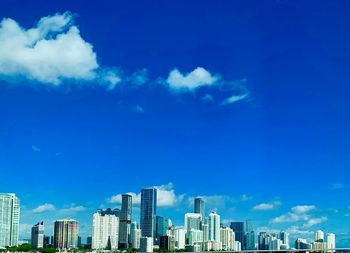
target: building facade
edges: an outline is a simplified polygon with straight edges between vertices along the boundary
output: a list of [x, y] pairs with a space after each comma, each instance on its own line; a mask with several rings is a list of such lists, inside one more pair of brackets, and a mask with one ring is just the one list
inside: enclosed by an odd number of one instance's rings
[[38, 249], [43, 248], [44, 244], [44, 222], [42, 221], [32, 227], [31, 234], [31, 240], [32, 246], [34, 249]]
[[118, 249], [118, 245], [119, 223], [119, 219], [116, 211], [109, 208], [105, 210], [99, 209], [93, 216], [92, 232], [92, 236], [91, 249], [108, 249], [113, 250]]
[[194, 199], [194, 213], [201, 214], [202, 218], [203, 221], [205, 217], [205, 203], [203, 199], [199, 197], [198, 197]]
[[121, 217], [120, 218], [119, 239], [119, 243], [120, 247], [124, 249], [129, 247], [130, 243], [130, 234], [132, 211], [132, 196], [128, 194], [123, 194], [122, 197]]
[[10, 193], [0, 193], [0, 248], [3, 248], [7, 246], [18, 246], [19, 232], [20, 207], [20, 201], [18, 197], [14, 194]]
[[209, 240], [212, 241], [216, 242], [220, 242], [220, 216], [215, 212], [211, 212], [209, 215]]
[[155, 236], [155, 219], [157, 211], [157, 189], [155, 188], [145, 188], [141, 190], [141, 208], [140, 223], [140, 227], [142, 232], [142, 236], [145, 237], [150, 237], [154, 238]]
[[58, 220], [54, 222], [54, 247], [57, 249], [72, 249], [77, 248], [78, 244], [78, 222], [74, 220], [66, 219], [62, 219], [64, 220]]

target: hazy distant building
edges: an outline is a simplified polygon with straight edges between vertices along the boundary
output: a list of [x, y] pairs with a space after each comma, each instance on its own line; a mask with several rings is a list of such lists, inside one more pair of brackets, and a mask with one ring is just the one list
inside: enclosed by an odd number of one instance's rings
[[281, 231], [280, 234], [279, 238], [282, 240], [282, 244], [285, 245], [285, 249], [289, 249], [290, 247], [289, 237], [289, 233], [284, 231]]
[[209, 215], [209, 219], [208, 223], [209, 227], [209, 240], [211, 241], [220, 242], [220, 216], [215, 212], [211, 212]]
[[34, 249], [38, 249], [43, 248], [44, 244], [44, 225], [43, 220], [32, 227], [31, 232], [31, 242], [32, 246]]
[[74, 220], [64, 219], [62, 220], [58, 220], [54, 222], [54, 247], [57, 249], [72, 249], [77, 248], [78, 244], [78, 222]]
[[328, 233], [327, 236], [327, 249], [335, 249], [336, 247], [335, 238], [335, 234], [332, 233]]
[[205, 203], [203, 199], [199, 197], [198, 197], [194, 199], [194, 213], [201, 214], [202, 218], [203, 221], [205, 217]]
[[304, 239], [298, 238], [297, 240], [296, 238], [295, 244], [295, 248], [298, 249], [311, 249], [312, 247], [313, 246], [309, 243], [306, 243], [308, 242]]
[[140, 243], [141, 233], [141, 229], [139, 229], [137, 222], [132, 222], [131, 225], [130, 235], [131, 247], [135, 249], [140, 249]]
[[191, 229], [200, 230], [201, 228], [201, 214], [197, 213], [186, 213], [185, 215], [184, 222], [184, 226], [187, 231], [190, 231]]
[[244, 244], [244, 223], [242, 222], [231, 222], [230, 227], [234, 232], [235, 234], [235, 240], [240, 242], [241, 246], [241, 248]]
[[190, 245], [194, 245], [194, 244], [203, 242], [203, 231], [195, 229], [191, 229], [190, 231], [187, 231], [188, 243]]
[[153, 252], [153, 238], [151, 237], [141, 237], [140, 240], [140, 251], [143, 252], [149, 253]]
[[317, 230], [315, 233], [315, 242], [324, 242], [324, 232], [321, 230]]
[[253, 220], [249, 219], [246, 222], [246, 227], [245, 242], [245, 250], [255, 250], [255, 234], [253, 226]]
[[123, 194], [122, 197], [121, 217], [120, 218], [119, 239], [119, 243], [120, 247], [124, 249], [129, 247], [130, 239], [130, 229], [132, 213], [132, 196], [128, 194]]
[[13, 246], [18, 246], [19, 232], [20, 206], [20, 201], [18, 197], [14, 194], [10, 193], [11, 194], [5, 193], [0, 193], [0, 247]]
[[140, 223], [140, 227], [142, 232], [142, 236], [145, 237], [150, 237], [154, 238], [155, 236], [155, 219], [157, 211], [157, 189], [155, 188], [145, 188], [141, 190], [141, 208]]
[[105, 210], [99, 209], [93, 216], [92, 232], [92, 236], [91, 249], [107, 249], [114, 250], [118, 248], [119, 221], [119, 219], [117, 216], [118, 212], [109, 208]]

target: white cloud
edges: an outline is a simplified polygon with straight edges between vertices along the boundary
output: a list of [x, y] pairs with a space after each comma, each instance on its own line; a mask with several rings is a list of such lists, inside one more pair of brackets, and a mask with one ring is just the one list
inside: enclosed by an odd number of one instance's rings
[[241, 200], [244, 201], [248, 201], [252, 199], [254, 198], [251, 196], [246, 195], [248, 194], [244, 194], [241, 196]]
[[138, 86], [145, 84], [149, 80], [148, 76], [148, 72], [146, 68], [139, 70], [134, 72], [128, 79], [128, 80], [130, 83], [135, 85]]
[[109, 72], [107, 75], [99, 74], [100, 69], [96, 59], [96, 55], [91, 44], [87, 42], [81, 37], [79, 29], [73, 25], [73, 14], [66, 12], [63, 14], [58, 14], [41, 18], [37, 24], [33, 27], [28, 29], [22, 28], [15, 20], [8, 18], [4, 18], [0, 24], [0, 76], [4, 79], [12, 79], [23, 78], [38, 82], [56, 86], [60, 85], [62, 81], [67, 79], [79, 81], [97, 81], [109, 85], [115, 85], [119, 80], [116, 76]]
[[213, 75], [205, 69], [201, 67], [198, 67], [189, 73], [182, 74], [179, 70], [175, 68], [170, 72], [166, 82], [172, 90], [177, 91], [192, 91], [198, 88], [205, 86], [210, 86], [214, 84], [220, 79], [220, 75]]
[[257, 205], [252, 208], [252, 210], [257, 211], [268, 211], [273, 210], [280, 206], [282, 204], [278, 201], [273, 201], [275, 202], [266, 203], [262, 203]]
[[310, 219], [305, 223], [303, 224], [303, 228], [304, 227], [308, 228], [313, 226], [324, 222], [327, 221], [327, 217], [323, 216], [325, 217], [316, 218], [312, 218]]
[[34, 209], [33, 208], [33, 213], [41, 213], [49, 211], [53, 211], [55, 210], [55, 206], [51, 204], [46, 203], [42, 205], [40, 205]]
[[221, 102], [221, 105], [225, 105], [232, 104], [239, 101], [244, 99], [247, 98], [249, 94], [247, 93], [240, 95], [233, 95], [225, 99]]
[[72, 205], [70, 207], [59, 210], [62, 213], [72, 213], [81, 212], [87, 210], [87, 208], [83, 206], [79, 205], [80, 206]]
[[[167, 207], [174, 206], [178, 204], [183, 201], [184, 197], [184, 195], [176, 195], [174, 188], [172, 183], [165, 184], [167, 185], [154, 186], [157, 190], [157, 206], [160, 207]], [[132, 196], [132, 198], [133, 204], [138, 205], [141, 203], [141, 193], [136, 193], [130, 192], [126, 194], [128, 194]], [[122, 200], [122, 194], [119, 194], [112, 196], [109, 200], [110, 203], [114, 203], [121, 204]]]
[[313, 205], [299, 205], [292, 208], [291, 207], [291, 212], [288, 212], [288, 213], [277, 217], [271, 220], [273, 221], [270, 222], [275, 223], [281, 223], [294, 222], [303, 221], [307, 221], [312, 217], [307, 213], [317, 208]]
[[296, 206], [291, 209], [293, 213], [301, 214], [309, 212], [317, 208], [313, 205], [299, 205], [297, 206]]

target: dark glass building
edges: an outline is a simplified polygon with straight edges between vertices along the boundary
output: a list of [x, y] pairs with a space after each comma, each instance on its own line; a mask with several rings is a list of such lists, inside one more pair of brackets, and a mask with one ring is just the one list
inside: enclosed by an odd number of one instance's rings
[[141, 190], [141, 206], [140, 225], [142, 236], [143, 237], [150, 237], [155, 238], [156, 227], [156, 223], [157, 203], [157, 189], [155, 188], [145, 188]]

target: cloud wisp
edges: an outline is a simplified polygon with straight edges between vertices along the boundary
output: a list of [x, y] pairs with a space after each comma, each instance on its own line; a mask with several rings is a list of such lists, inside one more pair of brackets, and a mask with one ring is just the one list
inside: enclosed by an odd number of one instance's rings
[[281, 202], [277, 201], [273, 201], [273, 202], [266, 203], [262, 203], [254, 206], [252, 209], [254, 211], [268, 211], [276, 209], [281, 206]]
[[50, 211], [52, 211], [56, 210], [55, 206], [52, 204], [44, 203], [46, 204], [40, 205], [32, 210], [34, 214], [35, 213], [42, 213]]

